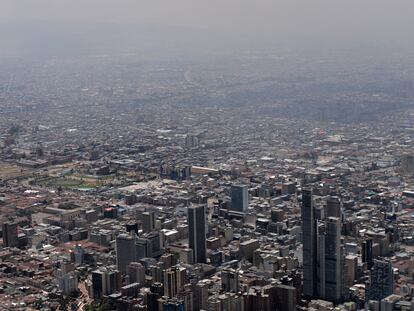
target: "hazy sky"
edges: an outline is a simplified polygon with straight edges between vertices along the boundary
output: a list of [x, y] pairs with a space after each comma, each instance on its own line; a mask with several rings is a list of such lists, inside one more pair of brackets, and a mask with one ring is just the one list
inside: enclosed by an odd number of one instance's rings
[[271, 35], [289, 37], [301, 37], [358, 38], [395, 40], [412, 40], [412, 29], [414, 29], [414, 0], [0, 0], [0, 21], [45, 20], [82, 21], [148, 24], [180, 25], [218, 30], [238, 36], [249, 36], [266, 37]]

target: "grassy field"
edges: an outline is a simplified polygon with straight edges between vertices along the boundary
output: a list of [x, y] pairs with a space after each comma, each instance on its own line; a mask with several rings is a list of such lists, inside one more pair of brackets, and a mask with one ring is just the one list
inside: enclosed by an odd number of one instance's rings
[[45, 176], [32, 181], [32, 184], [43, 187], [54, 188], [62, 187], [64, 189], [83, 189], [98, 188], [104, 186], [112, 181], [114, 177], [110, 178], [94, 178], [86, 176], [73, 175], [64, 176], [60, 177], [56, 176]]
[[83, 188], [81, 189], [98, 187], [101, 185], [95, 182], [86, 181], [81, 179], [75, 179], [64, 177], [43, 177], [45, 178], [37, 179], [32, 183], [38, 186], [44, 187], [55, 188], [61, 187], [64, 189], [72, 189]]

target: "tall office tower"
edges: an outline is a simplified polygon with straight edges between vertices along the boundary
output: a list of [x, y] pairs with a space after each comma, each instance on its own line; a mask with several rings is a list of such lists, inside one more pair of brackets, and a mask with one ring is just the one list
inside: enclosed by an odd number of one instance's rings
[[91, 287], [93, 299], [101, 299], [103, 296], [112, 294], [120, 289], [121, 278], [119, 272], [115, 270], [103, 269], [99, 269], [101, 270], [96, 270], [92, 272], [92, 289]]
[[143, 232], [147, 233], [153, 231], [155, 228], [155, 213], [152, 211], [148, 211], [150, 212], [146, 212], [142, 213], [142, 226]]
[[3, 240], [3, 247], [17, 247], [19, 243], [18, 238], [18, 224], [14, 222], [6, 222], [2, 224]]
[[177, 261], [175, 257], [172, 253], [166, 253], [161, 256], [159, 260], [164, 263], [165, 268], [169, 268], [174, 265], [176, 265]]
[[139, 260], [145, 257], [149, 257], [148, 253], [150, 252], [150, 244], [149, 240], [143, 237], [144, 238], [137, 237], [135, 243], [135, 261]]
[[84, 263], [85, 257], [85, 251], [80, 244], [77, 244], [74, 249], [73, 253], [74, 259], [75, 264], [77, 265], [81, 265]]
[[337, 217], [329, 217], [326, 222], [325, 247], [325, 293], [324, 298], [329, 301], [337, 302], [341, 300], [342, 296], [342, 282], [343, 284], [342, 275], [342, 263], [341, 238], [341, 220]]
[[169, 269], [164, 271], [164, 296], [169, 297], [174, 297], [177, 295], [178, 291], [177, 285], [176, 274], [174, 269]]
[[312, 297], [316, 296], [317, 290], [317, 250], [316, 252], [317, 244], [315, 212], [313, 202], [313, 194], [311, 189], [303, 189], [302, 192], [302, 229], [303, 251], [303, 294], [308, 297]]
[[156, 282], [151, 285], [150, 290], [147, 297], [147, 310], [150, 311], [159, 311], [159, 305], [158, 298], [159, 300], [162, 296], [164, 292], [164, 288], [162, 283]]
[[[294, 271], [292, 275], [291, 273], [292, 278], [292, 282], [291, 286], [293, 286], [296, 290], [296, 301], [298, 304], [302, 300], [303, 286], [302, 278], [302, 274], [301, 272], [297, 270], [295, 273]], [[282, 283], [283, 285], [283, 282]]]
[[326, 265], [325, 261], [326, 257], [326, 226], [325, 222], [318, 222], [317, 220], [316, 225], [316, 267], [316, 280], [314, 280], [314, 284], [315, 288], [313, 297], [317, 297], [324, 298], [326, 290]]
[[341, 203], [340, 199], [336, 196], [329, 196], [326, 203], [326, 211], [327, 217], [337, 217], [341, 219]]
[[187, 283], [187, 272], [186, 268], [185, 268], [181, 266], [176, 266], [175, 269], [177, 277], [177, 282], [179, 291], [181, 291]]
[[147, 253], [147, 257], [157, 257], [161, 256], [164, 250], [164, 236], [161, 230], [157, 232], [152, 232], [150, 233], [146, 236], [149, 242], [148, 247], [149, 245], [149, 249]]
[[65, 295], [69, 295], [75, 293], [78, 289], [78, 279], [76, 273], [72, 272], [70, 272], [66, 274], [61, 275], [63, 276], [58, 277], [58, 282], [59, 288]]
[[127, 271], [129, 279], [129, 284], [135, 283], [139, 283], [140, 285], [144, 285], [145, 283], [145, 268], [141, 263], [137, 262], [132, 262], [127, 266]]
[[249, 202], [248, 201], [248, 190], [246, 185], [235, 185], [231, 186], [231, 210], [239, 212], [246, 212], [248, 209]]
[[144, 235], [135, 239], [135, 260], [139, 260], [145, 257], [152, 257], [150, 258], [158, 257], [162, 255], [164, 250], [164, 234], [160, 231], [154, 231]]
[[205, 280], [201, 280], [196, 284], [194, 294], [194, 302], [195, 310], [199, 311], [200, 310], [207, 310], [208, 305], [209, 291], [208, 293], [209, 285]]
[[393, 270], [391, 262], [383, 260], [373, 260], [373, 266], [371, 270], [371, 276], [369, 288], [369, 294], [368, 296], [370, 300], [374, 300], [378, 301], [392, 294], [394, 289], [394, 281]]
[[135, 237], [125, 234], [119, 234], [116, 238], [116, 260], [118, 269], [121, 273], [125, 274], [127, 271], [127, 266], [132, 262], [136, 261], [135, 242]]
[[274, 301], [276, 305], [276, 310], [281, 311], [295, 311], [296, 309], [297, 292], [296, 288], [292, 286], [280, 284], [279, 284], [275, 286], [275, 288]]
[[[344, 241], [341, 236], [341, 241], [340, 239], [341, 244], [340, 249], [341, 277], [341, 301], [343, 301], [349, 297], [349, 287], [351, 286], [347, 286], [347, 275], [346, 277], [347, 269], [347, 263], [345, 258], [346, 258], [345, 254], [346, 254], [344, 245], [343, 244]], [[341, 227], [341, 233], [342, 235], [342, 225]]]
[[355, 255], [347, 255], [345, 259], [346, 264], [345, 265], [346, 269], [345, 278], [346, 276], [346, 281], [345, 283], [347, 287], [351, 287], [353, 285], [357, 275], [358, 259], [359, 258]]
[[370, 270], [372, 268], [373, 262], [373, 253], [372, 255], [373, 249], [373, 241], [371, 238], [362, 242], [361, 250], [362, 254], [362, 262], [367, 263], [367, 268]]
[[193, 263], [206, 263], [206, 220], [205, 205], [197, 205], [199, 206], [188, 207], [188, 218], [189, 240], [189, 246], [193, 251]]
[[150, 257], [152, 258], [161, 256], [164, 251], [164, 234], [160, 231], [154, 231], [135, 239], [135, 251], [136, 255], [135, 256], [136, 260], [146, 257]]
[[178, 293], [182, 291], [186, 282], [186, 269], [183, 267], [179, 266], [175, 266], [166, 270], [164, 270], [164, 296], [172, 298], [172, 297], [176, 297]]
[[150, 274], [152, 277], [152, 282], [159, 282], [164, 283], [164, 272], [165, 268], [163, 263], [161, 262], [159, 262], [154, 265], [149, 266]]
[[239, 275], [238, 271], [235, 270], [230, 268], [222, 269], [221, 276], [222, 290], [226, 292], [232, 292], [237, 293], [239, 290], [240, 283], [239, 282]]

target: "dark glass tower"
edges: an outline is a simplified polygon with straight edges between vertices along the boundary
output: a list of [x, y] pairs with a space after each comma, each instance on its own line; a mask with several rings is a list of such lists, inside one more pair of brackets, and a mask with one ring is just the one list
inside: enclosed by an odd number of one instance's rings
[[18, 240], [18, 224], [14, 222], [5, 222], [2, 227], [3, 233], [3, 246], [6, 247], [17, 247], [19, 243]]
[[120, 272], [125, 274], [127, 271], [127, 267], [130, 263], [135, 261], [135, 240], [133, 237], [126, 234], [121, 234], [116, 237], [116, 260], [118, 269]]
[[246, 212], [248, 208], [248, 190], [246, 185], [235, 185], [231, 186], [231, 210], [239, 212]]
[[336, 196], [330, 196], [327, 200], [326, 207], [326, 211], [327, 217], [334, 217], [341, 218], [341, 203], [340, 199]]
[[393, 269], [390, 261], [383, 260], [373, 260], [373, 266], [371, 270], [371, 277], [369, 289], [369, 296], [368, 294], [369, 299], [379, 301], [392, 294], [394, 289], [394, 284]]
[[199, 206], [188, 207], [188, 217], [189, 239], [189, 246], [193, 251], [193, 259], [194, 263], [206, 263], [206, 218], [205, 205], [197, 205]]
[[342, 276], [341, 272], [342, 264], [341, 240], [341, 223], [339, 217], [328, 217], [326, 224], [325, 247], [325, 287], [324, 285], [325, 292], [324, 296], [326, 300], [331, 301], [337, 302], [341, 300], [342, 296]]
[[362, 242], [362, 262], [367, 263], [367, 268], [370, 269], [372, 268], [373, 262], [372, 249], [373, 245], [373, 241], [372, 239], [368, 239]]
[[316, 296], [317, 290], [317, 251], [316, 253], [317, 244], [316, 229], [315, 212], [313, 204], [312, 191], [311, 189], [302, 189], [302, 229], [303, 251], [303, 294], [307, 297], [312, 297]]

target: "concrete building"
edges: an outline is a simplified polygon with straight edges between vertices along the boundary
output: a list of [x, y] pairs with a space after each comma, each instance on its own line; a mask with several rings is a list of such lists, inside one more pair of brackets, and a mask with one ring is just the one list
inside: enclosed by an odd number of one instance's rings
[[65, 274], [58, 278], [59, 288], [65, 295], [69, 295], [75, 293], [78, 289], [78, 281], [77, 276], [74, 272], [70, 272], [70, 273]]
[[18, 236], [18, 224], [14, 222], [4, 222], [2, 226], [3, 238], [3, 247], [16, 247], [19, 245]]
[[132, 262], [128, 265], [127, 269], [127, 273], [129, 278], [129, 282], [130, 284], [135, 283], [139, 283], [142, 287], [145, 283], [145, 267], [140, 263], [136, 262]]
[[232, 292], [236, 293], [239, 292], [240, 288], [239, 275], [238, 271], [235, 270], [230, 268], [227, 268], [222, 270], [221, 275], [221, 287], [223, 291], [228, 292]]
[[147, 233], [152, 232], [155, 228], [155, 213], [152, 211], [148, 211], [150, 212], [146, 212], [142, 213], [142, 226], [143, 232]]
[[164, 270], [164, 296], [171, 298], [176, 297], [178, 293], [179, 293], [183, 290], [184, 286], [186, 283], [186, 269], [183, 267], [179, 266], [175, 266], [170, 268], [166, 270]]

